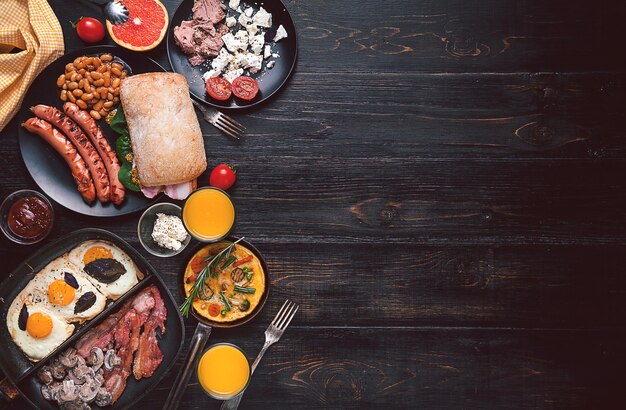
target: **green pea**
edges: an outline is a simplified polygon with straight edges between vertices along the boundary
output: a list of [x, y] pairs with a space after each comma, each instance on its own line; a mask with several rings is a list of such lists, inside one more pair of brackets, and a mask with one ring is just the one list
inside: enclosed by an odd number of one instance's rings
[[227, 311], [224, 309], [225, 310], [221, 310], [221, 315], [224, 316], [226, 315]]

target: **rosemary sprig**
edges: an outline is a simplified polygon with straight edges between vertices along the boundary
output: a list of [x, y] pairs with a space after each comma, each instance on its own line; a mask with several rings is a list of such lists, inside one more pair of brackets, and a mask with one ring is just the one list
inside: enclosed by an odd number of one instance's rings
[[215, 277], [219, 276], [217, 270], [220, 261], [223, 259], [226, 253], [227, 260], [237, 243], [244, 239], [243, 237], [234, 242], [214, 256], [207, 257], [205, 260], [209, 263], [199, 272], [195, 282], [191, 289], [190, 294], [179, 308], [181, 314], [185, 317], [187, 317], [190, 309], [195, 298], [198, 297], [200, 291], [203, 287], [208, 275]]

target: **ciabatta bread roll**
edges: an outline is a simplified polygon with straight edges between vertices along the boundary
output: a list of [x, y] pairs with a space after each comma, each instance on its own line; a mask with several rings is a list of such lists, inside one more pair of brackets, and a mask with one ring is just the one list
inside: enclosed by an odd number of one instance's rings
[[124, 79], [120, 88], [120, 99], [126, 118], [132, 145], [135, 164], [141, 185], [149, 187], [176, 184], [193, 180], [205, 171], [207, 164], [202, 134], [194, 108], [189, 95], [189, 88], [184, 76], [176, 73], [146, 73], [128, 77]]

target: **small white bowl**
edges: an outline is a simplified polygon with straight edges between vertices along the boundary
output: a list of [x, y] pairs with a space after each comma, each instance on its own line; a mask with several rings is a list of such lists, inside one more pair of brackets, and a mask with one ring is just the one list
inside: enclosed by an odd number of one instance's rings
[[182, 220], [182, 211], [180, 206], [170, 203], [164, 202], [153, 205], [146, 210], [139, 219], [137, 231], [139, 240], [142, 246], [151, 254], [160, 257], [171, 257], [176, 255], [183, 251], [190, 242], [191, 237], [188, 233], [186, 239], [183, 241], [180, 249], [176, 250], [161, 247], [152, 239], [152, 233], [158, 213], [176, 216]]

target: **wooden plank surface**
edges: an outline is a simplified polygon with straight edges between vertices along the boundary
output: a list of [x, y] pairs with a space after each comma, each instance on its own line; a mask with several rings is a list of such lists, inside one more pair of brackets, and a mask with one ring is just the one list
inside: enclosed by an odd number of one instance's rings
[[[410, 408], [439, 409], [462, 408], [619, 408], [624, 363], [626, 279], [622, 272], [626, 256], [626, 129], [622, 117], [626, 81], [624, 61], [618, 57], [625, 11], [618, 5], [556, 2], [392, 0], [387, 2], [335, 2], [286, 0], [298, 30], [299, 56], [296, 72], [284, 90], [260, 109], [232, 115], [250, 130], [242, 143], [234, 143], [203, 123], [210, 166], [225, 161], [239, 164], [238, 185], [231, 191], [239, 213], [234, 233], [244, 235], [262, 250], [271, 269], [271, 299], [255, 321], [235, 330], [215, 330], [211, 341], [230, 341], [242, 346], [251, 358], [261, 349], [263, 332], [285, 297], [299, 301], [303, 307], [282, 341], [272, 347], [256, 373], [241, 408]], [[89, 225], [108, 229], [124, 237], [157, 267], [172, 291], [193, 248], [172, 259], [159, 259], [144, 252], [136, 237], [137, 214], [105, 221], [81, 216], [55, 206], [56, 223], [50, 239]], [[0, 133], [0, 196], [21, 188], [36, 188], [20, 157], [15, 119]], [[49, 0], [63, 27], [67, 51], [83, 47], [68, 22], [100, 11], [95, 5]], [[16, 246], [1, 237], [0, 258], [7, 273], [37, 248]], [[193, 377], [180, 408], [219, 408], [219, 403], [207, 398]], [[142, 404], [141, 408], [160, 408], [182, 363], [181, 357], [170, 375]], [[169, 67], [163, 44], [146, 55]], [[171, 17], [180, 0], [164, 1]], [[187, 347], [196, 323], [186, 321]], [[25, 401], [15, 401], [14, 408], [25, 408]]]

